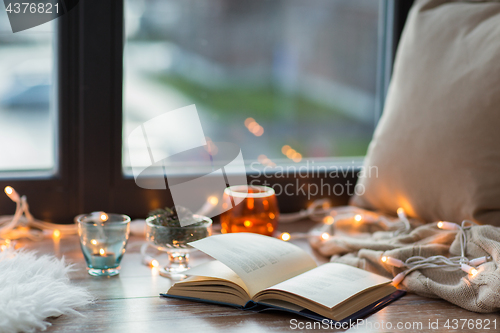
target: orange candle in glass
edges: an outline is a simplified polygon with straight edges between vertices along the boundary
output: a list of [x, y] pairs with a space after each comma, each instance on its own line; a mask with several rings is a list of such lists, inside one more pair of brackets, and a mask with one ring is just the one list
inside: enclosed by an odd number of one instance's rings
[[[277, 224], [279, 216], [279, 211], [274, 190], [271, 187], [251, 185], [245, 186], [232, 186], [225, 189], [223, 197], [223, 205], [235, 206], [221, 215], [221, 233], [247, 232], [258, 233], [264, 235], [272, 236], [273, 232], [277, 229]], [[236, 206], [231, 204], [235, 202], [239, 202]]]

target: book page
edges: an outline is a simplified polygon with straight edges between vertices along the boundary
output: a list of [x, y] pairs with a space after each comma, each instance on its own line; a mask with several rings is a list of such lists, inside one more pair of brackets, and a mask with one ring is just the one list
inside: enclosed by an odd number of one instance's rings
[[184, 297], [188, 297], [203, 301], [207, 301], [222, 302], [228, 304], [239, 306], [245, 306], [250, 299], [247, 292], [238, 286], [229, 283], [225, 280], [215, 278], [200, 276], [190, 276], [188, 278], [176, 283], [163, 295]]
[[232, 233], [212, 236], [188, 244], [194, 247], [218, 260], [227, 266], [232, 270], [241, 278], [248, 289], [251, 298], [258, 292], [266, 288], [305, 272], [318, 266], [314, 260], [304, 251], [295, 245], [270, 237], [257, 234], [245, 233]]
[[[231, 282], [239, 286], [245, 290], [248, 295], [248, 289], [243, 281], [235, 272], [225, 265], [219, 261], [215, 260], [194, 267], [187, 270], [184, 274], [191, 276], [196, 276], [216, 278], [226, 280]], [[182, 283], [183, 281], [179, 282]]]
[[305, 298], [320, 304], [326, 307], [331, 308], [348, 299], [372, 287], [380, 285], [388, 284], [393, 281], [386, 278], [351, 266], [337, 263], [326, 263], [314, 269], [271, 287], [266, 290], [276, 290], [285, 291]]

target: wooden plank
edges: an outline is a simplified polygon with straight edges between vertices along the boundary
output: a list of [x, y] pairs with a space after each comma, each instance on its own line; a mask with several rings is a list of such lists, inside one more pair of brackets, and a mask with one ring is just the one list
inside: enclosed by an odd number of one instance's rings
[[[227, 307], [159, 297], [159, 293], [168, 290], [171, 284], [169, 279], [159, 276], [157, 271], [141, 264], [140, 246], [145, 242], [139, 237], [131, 237], [118, 276], [108, 278], [88, 276], [77, 236], [68, 236], [54, 242], [51, 238], [38, 243], [30, 242], [24, 243], [25, 248], [37, 250], [39, 254], [54, 254], [59, 257], [64, 256], [67, 261], [74, 264], [74, 270], [70, 275], [73, 283], [87, 288], [95, 298], [95, 302], [81, 310], [83, 317], [67, 315], [51, 319], [52, 326], [47, 332], [146, 332], [155, 330], [189, 332], [257, 332], [308, 331], [308, 325], [319, 330], [318, 324], [284, 313], [255, 313]], [[468, 328], [455, 330], [444, 328], [446, 320], [458, 319], [460, 328], [464, 319], [478, 321], [487, 319], [492, 322], [488, 331], [494, 332], [500, 330], [500, 317], [498, 313], [490, 314], [478, 314], [462, 309], [443, 300], [427, 298], [415, 295], [407, 295], [366, 319], [363, 323], [349, 330], [355, 332], [415, 332], [434, 332], [439, 331], [462, 332], [474, 332], [482, 330]], [[312, 251], [305, 240], [298, 240], [294, 242], [312, 254], [319, 263], [326, 262], [325, 258]], [[194, 252], [191, 261], [194, 266], [211, 259], [202, 253]], [[166, 263], [166, 255], [154, 256], [161, 262]], [[435, 325], [437, 320], [438, 329], [431, 328], [430, 324]], [[496, 330], [492, 321], [496, 319]], [[302, 223], [300, 229], [307, 229]], [[289, 230], [297, 230], [290, 225]], [[402, 328], [398, 329], [398, 323]]]

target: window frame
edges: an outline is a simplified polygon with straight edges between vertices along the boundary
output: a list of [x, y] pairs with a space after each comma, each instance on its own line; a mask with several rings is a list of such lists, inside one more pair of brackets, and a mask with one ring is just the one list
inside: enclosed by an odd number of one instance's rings
[[[27, 195], [33, 215], [44, 220], [62, 223], [73, 223], [73, 217], [80, 213], [100, 210], [127, 214], [134, 218], [144, 217], [149, 210], [162, 206], [172, 206], [172, 199], [168, 190], [151, 190], [139, 188], [131, 177], [124, 176], [122, 170], [122, 98], [124, 31], [124, 0], [104, 1], [87, 0], [79, 2], [75, 8], [58, 19], [57, 43], [58, 47], [58, 86], [59, 136], [58, 140], [59, 172], [48, 178], [20, 178], [0, 179], [0, 186], [13, 186], [21, 194]], [[377, 105], [376, 122], [381, 113], [388, 85], [395, 53], [407, 15], [414, 0], [381, 0], [381, 23], [379, 41], [379, 71], [377, 83]], [[321, 178], [332, 186], [339, 184], [355, 183], [359, 165], [349, 166], [346, 178], [341, 174], [336, 178], [304, 177], [299, 181], [320, 185]], [[297, 211], [313, 199], [299, 196], [278, 196], [281, 212]], [[298, 181], [293, 177], [279, 178], [247, 175], [248, 180], [268, 181], [272, 185], [277, 184], [281, 186]], [[14, 211], [14, 204], [6, 200], [0, 200], [0, 214], [9, 214]], [[346, 194], [330, 198], [334, 205], [346, 205], [350, 197]]]
[[[60, 59], [68, 59], [75, 56], [77, 49], [72, 46], [72, 36], [76, 33], [75, 16], [76, 12], [72, 11], [57, 19], [54, 45], [56, 45], [56, 82], [57, 96], [55, 103], [57, 110], [57, 148], [55, 173], [49, 172], [10, 172], [0, 178], [0, 187], [13, 186], [20, 195], [26, 195], [30, 206], [30, 210], [37, 218], [52, 222], [65, 223], [72, 223], [72, 217], [78, 210], [75, 194], [77, 185], [76, 178], [76, 163], [74, 150], [75, 138], [72, 126], [76, 116], [68, 111], [68, 100], [75, 97], [71, 91], [76, 89], [69, 84], [68, 78], [72, 76], [74, 71], [69, 62]], [[0, 201], [0, 215], [13, 214], [15, 207], [14, 203], [6, 198]]]

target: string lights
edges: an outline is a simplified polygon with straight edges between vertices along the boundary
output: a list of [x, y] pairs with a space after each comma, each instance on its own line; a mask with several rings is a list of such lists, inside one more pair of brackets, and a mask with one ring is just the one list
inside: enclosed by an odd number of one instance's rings
[[142, 264], [152, 268], [158, 268], [159, 266], [159, 262], [150, 255], [147, 252], [147, 250], [150, 245], [149, 243], [143, 243], [140, 250], [141, 255], [142, 259], [141, 260]]
[[385, 230], [393, 230], [393, 236], [405, 234], [410, 232], [411, 226], [408, 218], [403, 208], [399, 208], [397, 211], [398, 218], [394, 220], [378, 214], [354, 207], [331, 208], [329, 199], [320, 199], [312, 202], [307, 209], [302, 210], [296, 213], [286, 214], [281, 214], [279, 223], [281, 224], [293, 222], [307, 218], [321, 223], [307, 233], [294, 233], [290, 234], [286, 232], [279, 234], [278, 238], [287, 241], [300, 238], [315, 238], [321, 241], [325, 241], [331, 238], [335, 233], [336, 228], [348, 227], [348, 229], [358, 230], [364, 225], [376, 226], [380, 229]]
[[473, 222], [464, 219], [461, 226], [455, 223], [443, 221], [437, 222], [437, 227], [443, 230], [450, 230], [458, 231], [460, 239], [461, 255], [453, 257], [446, 257], [441, 255], [433, 256], [427, 258], [419, 256], [414, 256], [409, 258], [404, 261], [387, 256], [381, 256], [381, 262], [388, 265], [399, 268], [405, 268], [407, 269], [393, 277], [393, 284], [397, 285], [402, 282], [407, 275], [416, 270], [425, 269], [441, 269], [447, 271], [461, 270], [465, 272], [471, 277], [475, 277], [478, 273], [478, 266], [486, 262], [492, 258], [487, 256], [477, 258], [470, 260], [465, 256], [466, 252], [467, 237], [465, 231], [471, 228]]
[[[355, 228], [359, 227], [364, 223], [377, 223], [385, 230], [394, 230], [393, 235], [395, 236], [410, 233], [411, 229], [411, 224], [403, 208], [398, 208], [397, 212], [398, 220], [391, 220], [381, 215], [379, 216], [375, 213], [360, 213], [361, 210], [351, 207], [344, 209], [333, 209], [329, 207], [329, 202], [318, 200], [310, 205], [307, 210], [303, 210], [298, 213], [284, 215], [285, 223], [295, 221], [307, 217], [316, 221], [321, 220], [323, 223], [319, 226], [306, 233], [293, 233], [283, 232], [278, 237], [284, 241], [288, 241], [300, 238], [318, 239], [321, 242], [329, 240], [334, 234], [334, 226], [340, 221], [345, 221]], [[380, 259], [382, 263], [390, 266], [405, 269], [393, 278], [393, 284], [397, 285], [402, 282], [407, 275], [416, 270], [425, 269], [441, 269], [447, 271], [452, 271], [461, 270], [465, 272], [472, 278], [476, 276], [479, 272], [478, 266], [488, 261], [492, 257], [486, 256], [468, 260], [466, 253], [467, 236], [465, 231], [471, 228], [474, 224], [472, 221], [464, 220], [461, 225], [452, 222], [442, 221], [437, 222], [436, 226], [440, 229], [444, 230], [457, 231], [459, 235], [461, 251], [460, 256], [450, 257], [439, 255], [426, 258], [419, 256], [413, 256], [404, 261], [384, 255]]]
[[262, 135], [264, 132], [264, 128], [259, 124], [252, 118], [247, 118], [244, 123], [248, 130], [253, 134], [258, 137], [262, 136]]
[[259, 163], [260, 163], [265, 166], [274, 167], [276, 167], [276, 163], [275, 163], [266, 156], [267, 155], [262, 154], [260, 155], [259, 155], [257, 159]]
[[13, 242], [9, 239], [1, 239], [0, 237], [0, 252], [5, 251], [8, 249], [13, 248], [15, 247], [15, 243]]
[[317, 222], [322, 221], [325, 217], [334, 218], [328, 215], [332, 210], [330, 202], [328, 199], [320, 199], [312, 202], [307, 209], [304, 209], [296, 213], [282, 214], [280, 216], [279, 223], [289, 223], [297, 221], [303, 219], [308, 218], [312, 220]]
[[206, 215], [212, 211], [217, 205], [219, 202], [219, 200], [217, 196], [216, 196], [213, 195], [208, 197], [206, 202], [204, 204], [195, 214], [200, 215]]
[[14, 215], [4, 216], [0, 216], [0, 238], [4, 239], [4, 243], [13, 239], [26, 238], [37, 241], [43, 239], [46, 235], [58, 238], [64, 235], [75, 234], [77, 230], [75, 225], [64, 225], [51, 223], [35, 219], [30, 212], [26, 196], [20, 196], [13, 187], [7, 186], [4, 190], [5, 194], [14, 202], [16, 203], [16, 210]]
[[287, 232], [285, 232], [281, 234], [280, 238], [284, 241], [289, 241], [291, 239], [291, 235]]
[[401, 207], [397, 209], [397, 213], [399, 220], [403, 222], [403, 226], [399, 228], [399, 229], [395, 231], [394, 235], [406, 234], [406, 233], [410, 232], [411, 228], [411, 226], [406, 214], [403, 208]]
[[281, 150], [282, 152], [286, 157], [294, 162], [298, 163], [299, 162], [302, 160], [302, 154], [298, 153], [295, 149], [292, 148], [288, 145], [284, 145]]

